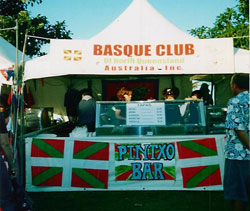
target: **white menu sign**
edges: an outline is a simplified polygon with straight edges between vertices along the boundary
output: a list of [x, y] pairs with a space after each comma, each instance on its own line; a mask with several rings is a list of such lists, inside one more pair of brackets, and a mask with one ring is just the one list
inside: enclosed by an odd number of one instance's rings
[[165, 125], [165, 104], [163, 103], [157, 103], [143, 102], [141, 103], [128, 103], [126, 106], [126, 117], [127, 121], [126, 124], [129, 125]]

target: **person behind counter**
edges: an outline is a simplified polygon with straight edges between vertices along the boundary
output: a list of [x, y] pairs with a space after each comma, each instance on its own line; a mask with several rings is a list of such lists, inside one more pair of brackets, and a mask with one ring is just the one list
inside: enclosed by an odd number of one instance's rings
[[201, 95], [201, 94], [200, 90], [196, 90], [191, 93], [191, 97], [188, 97], [184, 99], [187, 100], [193, 100], [190, 102], [188, 102], [182, 105], [180, 109], [182, 117], [183, 117], [183, 122], [186, 123], [198, 123], [199, 119], [198, 114], [198, 107], [197, 109], [198, 104], [197, 103], [193, 103], [192, 101], [201, 100], [203, 99]]
[[211, 95], [210, 92], [209, 87], [208, 89], [208, 84], [204, 83], [201, 85], [200, 91], [199, 89], [200, 93], [200, 96], [203, 100], [204, 101], [204, 105], [213, 105], [213, 100]]
[[176, 96], [175, 98], [174, 91], [170, 88], [165, 88], [162, 92], [162, 94], [164, 98], [164, 100], [175, 100]]
[[[132, 97], [132, 90], [130, 88], [126, 87], [122, 87], [117, 93], [117, 97], [119, 101], [131, 101]], [[126, 106], [125, 104], [123, 105], [118, 105], [114, 107], [115, 115], [116, 119], [120, 120], [120, 124], [124, 124], [126, 120]]]
[[201, 99], [199, 100], [203, 99], [202, 95], [200, 90], [194, 90], [196, 91], [192, 91], [191, 96], [191, 98], [185, 98], [186, 100], [190, 99], [193, 100], [197, 100]]
[[[179, 104], [171, 103], [167, 103], [165, 104], [166, 118], [166, 124], [177, 124], [181, 122], [181, 116], [180, 109], [178, 105]], [[162, 93], [165, 100], [166, 101], [170, 101], [175, 100], [175, 95], [173, 89], [169, 88], [165, 88]]]
[[89, 90], [87, 89], [83, 89], [80, 91], [82, 98], [83, 99], [79, 102], [78, 109], [78, 126], [87, 126], [88, 132], [95, 132], [95, 124], [96, 106], [96, 101], [91, 95]]

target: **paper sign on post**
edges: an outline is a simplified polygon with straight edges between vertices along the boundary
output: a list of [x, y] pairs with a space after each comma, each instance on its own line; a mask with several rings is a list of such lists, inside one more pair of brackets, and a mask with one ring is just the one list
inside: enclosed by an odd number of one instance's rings
[[127, 113], [127, 125], [165, 125], [166, 121], [165, 120], [165, 107], [164, 103], [151, 103], [143, 102], [141, 103], [128, 103], [126, 106], [127, 110], [126, 115]]

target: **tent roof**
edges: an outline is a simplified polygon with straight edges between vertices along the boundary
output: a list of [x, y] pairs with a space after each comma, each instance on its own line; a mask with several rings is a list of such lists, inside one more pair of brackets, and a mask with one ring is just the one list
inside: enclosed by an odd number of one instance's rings
[[[0, 69], [6, 69], [11, 67], [16, 64], [16, 47], [15, 47], [4, 39], [5, 38], [0, 37]], [[18, 50], [18, 64], [21, 61], [22, 57], [22, 52]]]
[[238, 48], [234, 48], [235, 62], [235, 72], [238, 73], [249, 73], [250, 61], [250, 51], [248, 50]]
[[[41, 78], [41, 75], [36, 73], [43, 73], [42, 77], [46, 76], [47, 77], [52, 77], [53, 75], [52, 69], [50, 68], [50, 64], [49, 59], [50, 61], [50, 55], [46, 55], [27, 61], [25, 65], [25, 70], [26, 74], [24, 76], [24, 80], [34, 79], [38, 79]], [[237, 73], [249, 73], [250, 63], [250, 54], [249, 50], [246, 50], [238, 48], [234, 48], [235, 69], [236, 74]], [[206, 75], [196, 75], [192, 77], [192, 80], [206, 80], [210, 81], [210, 79], [206, 77], [208, 76]]]
[[[91, 54], [93, 50], [92, 48], [86, 48], [87, 44], [119, 44], [123, 45], [128, 44], [132, 45], [141, 43], [145, 45], [150, 44], [185, 43], [197, 43], [201, 40], [192, 36], [181, 30], [171, 23], [150, 5], [147, 0], [134, 0], [125, 11], [114, 21], [101, 32], [87, 41], [73, 40], [53, 40], [51, 46], [54, 46], [49, 55], [34, 59], [30, 61], [26, 62], [24, 80], [74, 74], [89, 74], [91, 69], [91, 74], [100, 74], [99, 69], [102, 69], [101, 74], [107, 75], [110, 74], [119, 74], [119, 72], [105, 72], [100, 64], [103, 64], [103, 56], [98, 60], [97, 55], [94, 59], [86, 56]], [[249, 68], [249, 62], [240, 62], [241, 59], [246, 60], [246, 56], [242, 56], [242, 50], [235, 51], [237, 57], [235, 57], [235, 70], [230, 62], [226, 61], [225, 58], [229, 59], [223, 54], [221, 59], [219, 54], [208, 59], [207, 53], [215, 51], [217, 52], [216, 45], [211, 46], [209, 41], [204, 40], [200, 46], [207, 51], [199, 52], [195, 56], [195, 60], [185, 61], [187, 65], [195, 65], [193, 69], [193, 74], [195, 73], [194, 69], [200, 70], [200, 68], [205, 68], [207, 73], [211, 72], [211, 68], [215, 68], [215, 72], [222, 69], [221, 64], [227, 64], [228, 66], [224, 68], [226, 73], [232, 73], [237, 71], [242, 72], [242, 68], [237, 68], [244, 63], [246, 63], [245, 68]], [[74, 55], [75, 50], [83, 52], [83, 57], [78, 55], [79, 58], [83, 59], [84, 63], [64, 60], [62, 59], [66, 57], [72, 59]], [[225, 52], [228, 46], [220, 46]], [[90, 66], [80, 66], [80, 64], [88, 64], [89, 62]], [[199, 66], [196, 62], [200, 62], [203, 66]], [[232, 44], [230, 44], [229, 48], [233, 49]], [[233, 55], [233, 51], [228, 51], [229, 53]], [[208, 63], [205, 64], [202, 59], [204, 59]], [[164, 73], [167, 74], [173, 74], [173, 72]], [[230, 65], [230, 71], [227, 69]], [[222, 40], [218, 42], [222, 44]], [[67, 54], [71, 51], [70, 55]], [[233, 59], [229, 60], [233, 62]], [[195, 74], [200, 74], [199, 72]]]
[[38, 57], [28, 61], [25, 63], [25, 67], [24, 80], [35, 79], [37, 79], [45, 77], [49, 77], [53, 76], [52, 71], [51, 73], [50, 62], [50, 56], [48, 55], [43, 55], [45, 56]]
[[[234, 72], [237, 73], [249, 73], [250, 63], [250, 51], [248, 50], [238, 48], [234, 48], [234, 66], [235, 64]], [[224, 75], [216, 75], [218, 76], [209, 75], [205, 74], [207, 75], [195, 75], [190, 78], [190, 80], [198, 80], [209, 81], [213, 81], [214, 83], [218, 83], [222, 80], [226, 78]]]
[[149, 42], [156, 41], [165, 41], [178, 40], [197, 39], [183, 31], [178, 28], [170, 22], [148, 3], [147, 0], [134, 0], [125, 11], [113, 22], [102, 31], [98, 34], [90, 39], [92, 41], [98, 40], [99, 41], [111, 42], [115, 40], [116, 42], [123, 41], [128, 41], [132, 42], [145, 41]]
[[[6, 75], [6, 71], [10, 69], [13, 69], [13, 67], [16, 63], [16, 47], [15, 47], [0, 36], [0, 72], [1, 70], [0, 77], [0, 84], [7, 84], [11, 85], [12, 84], [12, 80], [7, 80], [4, 75], [5, 73]], [[18, 50], [18, 64], [21, 60], [22, 58], [22, 52]]]

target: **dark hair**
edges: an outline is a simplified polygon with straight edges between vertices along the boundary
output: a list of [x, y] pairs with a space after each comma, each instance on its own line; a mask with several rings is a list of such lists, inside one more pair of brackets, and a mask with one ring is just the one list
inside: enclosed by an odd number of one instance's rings
[[174, 92], [172, 88], [165, 88], [162, 92], [162, 94], [164, 97], [167, 96], [174, 96]]
[[201, 93], [201, 91], [200, 90], [196, 90], [192, 92], [191, 95], [192, 96], [196, 95], [197, 97], [197, 98], [201, 99], [202, 98]]
[[239, 73], [237, 73], [233, 75], [232, 78], [232, 83], [237, 85], [239, 89], [245, 89], [249, 90], [249, 74]]
[[209, 91], [208, 84], [206, 83], [202, 83], [201, 88], [200, 86], [200, 91], [203, 92], [208, 92]]
[[91, 95], [91, 91], [89, 89], [85, 88], [81, 90], [80, 89], [80, 94], [83, 95]]

